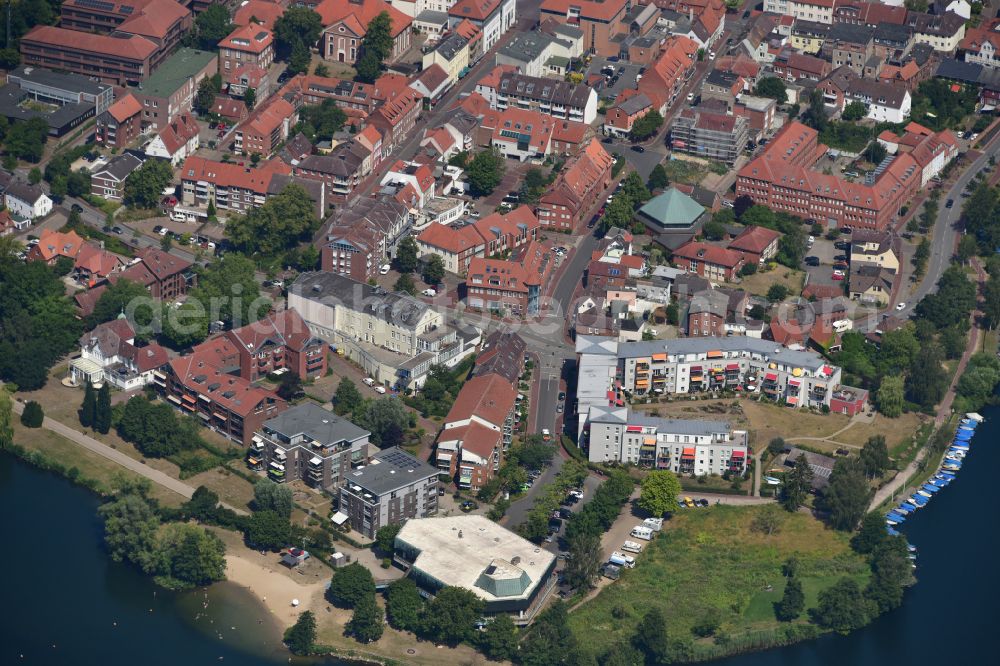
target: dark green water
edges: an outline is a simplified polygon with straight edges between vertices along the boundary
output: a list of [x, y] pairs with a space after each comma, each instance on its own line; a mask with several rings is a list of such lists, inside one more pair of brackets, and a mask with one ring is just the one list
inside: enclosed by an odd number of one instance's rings
[[[5, 455], [0, 455], [0, 523], [7, 547], [0, 551], [0, 568], [4, 573], [0, 627], [0, 665], [26, 664], [79, 666], [232, 664], [263, 666], [289, 661], [276, 633], [256, 621], [265, 613], [253, 596], [228, 583], [214, 586], [206, 597], [202, 590], [175, 595], [156, 588], [150, 580], [126, 566], [112, 564], [102, 549], [96, 499], [81, 488]], [[958, 479], [906, 523], [905, 534], [919, 549], [918, 585], [908, 591], [903, 607], [856, 633], [713, 662], [718, 666], [814, 666], [825, 665], [877, 666], [920, 663], [973, 664], [997, 663], [990, 636], [995, 629], [995, 601], [1000, 590], [1000, 572], [995, 563], [1000, 541], [993, 524], [1000, 510], [1000, 495], [995, 488], [993, 471], [1000, 466], [1000, 409], [987, 410], [987, 423], [980, 427]]]

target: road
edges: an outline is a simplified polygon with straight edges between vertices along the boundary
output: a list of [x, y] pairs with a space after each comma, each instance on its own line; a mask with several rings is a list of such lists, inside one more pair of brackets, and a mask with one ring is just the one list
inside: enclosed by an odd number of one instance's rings
[[[195, 492], [195, 488], [158, 470], [152, 468], [120, 452], [49, 417], [44, 417], [42, 427], [55, 433], [78, 445], [146, 478], [155, 483], [181, 495], [189, 500]], [[19, 400], [13, 402], [13, 412], [19, 415], [23, 412], [24, 406]], [[241, 515], [249, 515], [247, 511], [222, 503], [223, 506]]]

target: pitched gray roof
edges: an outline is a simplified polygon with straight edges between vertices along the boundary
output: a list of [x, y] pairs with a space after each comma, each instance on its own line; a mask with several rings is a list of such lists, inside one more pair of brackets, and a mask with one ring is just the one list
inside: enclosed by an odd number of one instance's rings
[[291, 439], [299, 435], [306, 435], [312, 440], [324, 446], [335, 445], [342, 442], [349, 442], [367, 437], [370, 433], [342, 417], [332, 413], [311, 402], [306, 402], [282, 412], [279, 416], [264, 422], [263, 427], [267, 430]]
[[396, 446], [380, 452], [373, 457], [369, 465], [358, 471], [352, 473], [347, 479], [347, 483], [357, 485], [378, 496], [402, 488], [429, 477], [436, 477], [439, 470], [418, 459]]
[[380, 288], [352, 280], [339, 274], [323, 272], [302, 273], [291, 286], [291, 291], [305, 298], [348, 308], [358, 312], [367, 312], [397, 326], [413, 328], [429, 308], [426, 304], [406, 294], [395, 292], [387, 292]]

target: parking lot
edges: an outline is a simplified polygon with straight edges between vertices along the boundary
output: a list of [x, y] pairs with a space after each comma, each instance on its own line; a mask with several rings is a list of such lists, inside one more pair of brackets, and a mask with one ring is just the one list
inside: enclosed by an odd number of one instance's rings
[[[843, 281], [833, 280], [835, 257], [849, 255], [849, 250], [835, 248], [834, 243], [839, 241], [828, 240], [824, 237], [816, 237], [813, 246], [805, 252], [807, 257], [815, 257], [819, 260], [820, 266], [813, 266], [805, 265], [805, 269], [809, 275], [808, 284], [814, 285], [831, 286], [841, 285]], [[850, 237], [845, 235], [842, 242], [849, 242]]]
[[586, 72], [586, 76], [593, 74], [604, 76], [612, 70], [604, 68], [611, 68], [615, 71], [610, 80], [605, 78], [606, 84], [596, 88], [601, 99], [615, 99], [623, 90], [637, 87], [637, 76], [644, 70], [644, 66], [623, 62], [613, 62], [602, 56], [595, 56]]

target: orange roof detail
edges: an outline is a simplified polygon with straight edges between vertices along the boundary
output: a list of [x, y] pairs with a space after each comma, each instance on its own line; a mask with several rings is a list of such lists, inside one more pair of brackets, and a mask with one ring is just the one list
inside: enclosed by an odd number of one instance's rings
[[22, 42], [57, 45], [61, 47], [70, 47], [83, 52], [102, 55], [113, 54], [117, 56], [137, 60], [145, 60], [158, 50], [157, 44], [145, 37], [134, 35], [124, 38], [118, 38], [52, 26], [42, 25], [34, 28], [22, 37]]
[[268, 0], [250, 0], [238, 8], [233, 18], [233, 24], [240, 26], [250, 25], [251, 19], [256, 19], [259, 25], [272, 30], [275, 21], [284, 14], [285, 8], [276, 2]]
[[227, 48], [244, 52], [260, 54], [273, 44], [273, 36], [270, 30], [255, 24], [250, 24], [236, 29], [218, 44], [219, 48]]
[[388, 13], [391, 21], [391, 36], [395, 38], [404, 31], [409, 29], [412, 22], [411, 18], [383, 0], [361, 0], [354, 2], [347, 0], [324, 0], [314, 8], [320, 16], [324, 26], [328, 27], [353, 15], [361, 30], [359, 34], [363, 36], [365, 32], [364, 27], [382, 12]]
[[118, 100], [108, 108], [108, 112], [119, 124], [141, 112], [142, 108], [141, 104], [130, 92]]
[[578, 8], [580, 17], [593, 20], [608, 21], [625, 11], [626, 4], [625, 0], [608, 0], [604, 2], [600, 2], [593, 0], [544, 0], [541, 5], [542, 14], [558, 14], [567, 17], [570, 8]]

